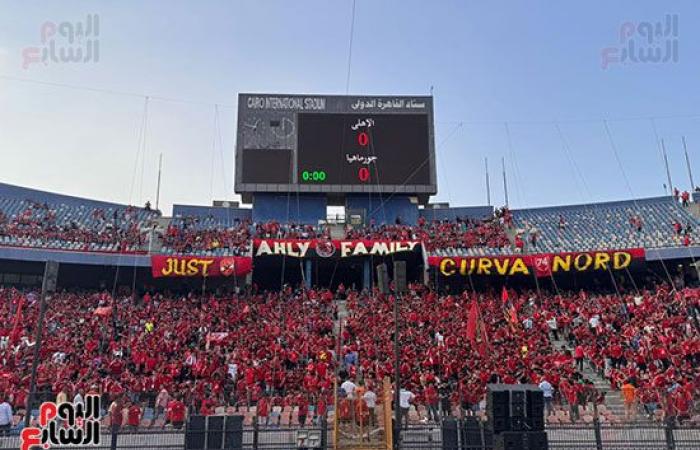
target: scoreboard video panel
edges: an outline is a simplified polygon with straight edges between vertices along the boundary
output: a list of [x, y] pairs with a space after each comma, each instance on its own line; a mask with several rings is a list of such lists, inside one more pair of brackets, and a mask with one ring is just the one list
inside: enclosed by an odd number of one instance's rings
[[427, 114], [327, 114], [303, 113], [298, 115], [298, 161], [297, 178], [299, 183], [343, 185], [430, 185]]
[[248, 194], [257, 192], [350, 193], [397, 193], [431, 195], [437, 193], [436, 186], [432, 97], [319, 96], [304, 95], [239, 94], [235, 188], [237, 193]]

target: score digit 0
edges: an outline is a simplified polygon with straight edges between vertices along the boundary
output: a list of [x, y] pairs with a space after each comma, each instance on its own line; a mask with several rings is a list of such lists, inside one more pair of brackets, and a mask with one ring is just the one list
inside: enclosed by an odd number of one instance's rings
[[358, 134], [358, 142], [360, 146], [365, 147], [368, 145], [369, 141], [369, 137], [367, 133], [363, 131]]
[[368, 168], [366, 167], [361, 167], [358, 171], [358, 179], [362, 182], [366, 182], [369, 180], [370, 176], [370, 172]]

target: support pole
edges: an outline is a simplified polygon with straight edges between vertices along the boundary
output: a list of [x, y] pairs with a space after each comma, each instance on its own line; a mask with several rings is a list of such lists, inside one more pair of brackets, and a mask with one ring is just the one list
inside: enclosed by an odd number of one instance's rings
[[28, 399], [27, 410], [25, 414], [24, 423], [25, 428], [30, 427], [31, 414], [34, 404], [36, 393], [36, 382], [42, 342], [43, 330], [43, 325], [45, 316], [47, 295], [55, 291], [59, 264], [55, 261], [47, 261], [45, 267], [40, 298], [40, 311], [35, 335], [34, 354], [32, 365], [29, 394]]
[[505, 206], [508, 207], [509, 205], [508, 190], [507, 185], [507, 181], [505, 163], [505, 159], [506, 158], [502, 157], [502, 168], [503, 180], [504, 188], [505, 202]]
[[161, 181], [162, 165], [162, 161], [163, 155], [164, 154], [160, 153], [159, 158], [158, 173], [157, 182], [156, 203], [156, 210], [159, 210], [159, 201], [160, 193]]
[[491, 206], [491, 201], [490, 182], [488, 164], [488, 159], [486, 156], [485, 161], [485, 176], [486, 184], [487, 204], [489, 206]]
[[669, 187], [669, 193], [670, 191], [672, 196], [673, 194], [673, 186], [670, 172], [667, 154], [665, 147], [665, 144], [663, 139], [661, 139], [662, 152], [663, 154], [664, 161], [667, 177], [667, 179]]
[[693, 179], [692, 170], [687, 150], [686, 139], [685, 141], [685, 136], [682, 136], [682, 141], [684, 149], [685, 158], [688, 172], [690, 184], [690, 188], [689, 192], [693, 192], [696, 186]]

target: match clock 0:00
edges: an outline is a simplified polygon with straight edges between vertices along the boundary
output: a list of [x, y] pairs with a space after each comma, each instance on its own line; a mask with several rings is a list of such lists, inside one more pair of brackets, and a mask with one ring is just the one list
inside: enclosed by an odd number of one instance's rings
[[308, 171], [304, 170], [306, 171], [302, 171], [301, 177], [303, 182], [323, 182], [327, 179], [326, 172], [321, 170], [317, 171]]

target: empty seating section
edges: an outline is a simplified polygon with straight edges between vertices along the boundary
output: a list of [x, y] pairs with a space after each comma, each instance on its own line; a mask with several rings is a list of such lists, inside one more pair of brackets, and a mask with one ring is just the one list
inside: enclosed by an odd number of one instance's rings
[[[532, 252], [538, 251], [549, 252], [631, 248], [655, 248], [680, 246], [684, 245], [685, 231], [690, 224], [690, 243], [698, 243], [700, 223], [684, 208], [670, 198], [663, 197], [628, 201], [572, 206], [513, 210], [514, 222], [517, 230], [530, 245], [526, 248]], [[532, 245], [528, 238], [533, 232], [537, 234], [536, 245]], [[681, 233], [677, 233], [673, 226], [677, 222], [683, 229]]]
[[76, 251], [117, 252], [135, 252], [142, 251], [146, 242], [149, 223], [158, 213], [134, 207], [104, 207], [92, 205], [72, 205], [61, 203], [48, 203], [8, 198], [0, 198], [0, 245]]

